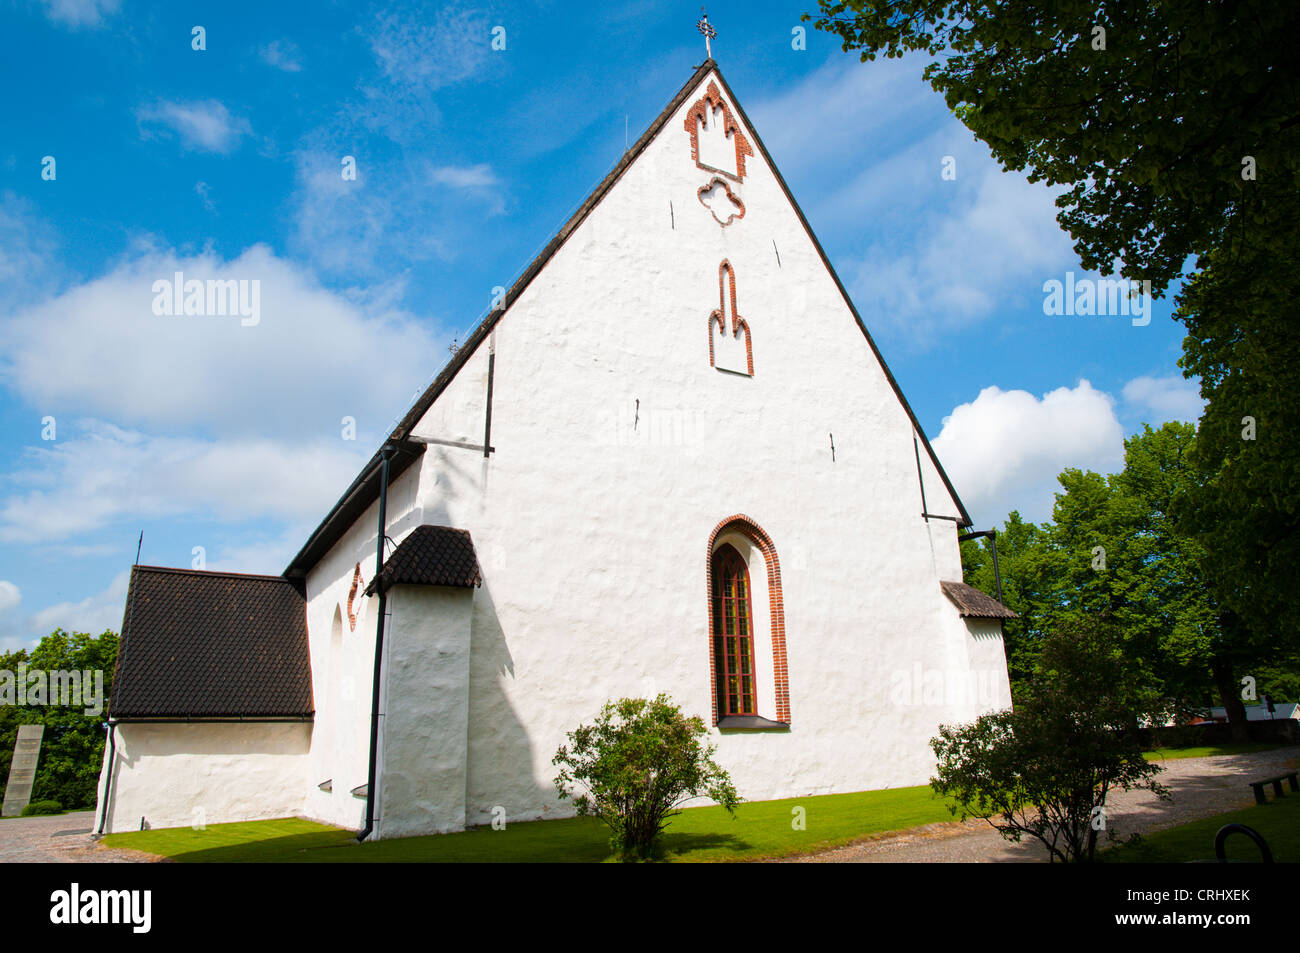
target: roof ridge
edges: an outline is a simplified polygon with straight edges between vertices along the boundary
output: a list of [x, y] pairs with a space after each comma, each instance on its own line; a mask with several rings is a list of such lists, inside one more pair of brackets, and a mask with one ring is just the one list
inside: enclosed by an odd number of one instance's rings
[[132, 567], [133, 572], [139, 570], [197, 576], [213, 576], [258, 579], [283, 582], [292, 585], [292, 580], [282, 574], [262, 574], [244, 573], [231, 571], [188, 569], [181, 567], [173, 567], [136, 564]]

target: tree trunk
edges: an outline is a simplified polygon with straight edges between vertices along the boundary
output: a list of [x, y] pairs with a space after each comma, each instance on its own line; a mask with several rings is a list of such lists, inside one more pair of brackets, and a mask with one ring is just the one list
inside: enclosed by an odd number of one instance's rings
[[1232, 741], [1239, 743], [1245, 743], [1249, 741], [1246, 710], [1241, 696], [1241, 686], [1234, 676], [1232, 662], [1223, 654], [1216, 654], [1211, 661], [1211, 670], [1222, 701], [1226, 710]]

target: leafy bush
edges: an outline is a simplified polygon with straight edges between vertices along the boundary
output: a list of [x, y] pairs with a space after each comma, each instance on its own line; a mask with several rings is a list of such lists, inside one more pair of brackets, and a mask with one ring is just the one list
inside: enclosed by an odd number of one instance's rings
[[[605, 705], [593, 725], [583, 725], [568, 734], [568, 744], [560, 747], [552, 762], [562, 769], [554, 780], [561, 800], [572, 796], [579, 815], [597, 815], [611, 830], [611, 845], [621, 860], [645, 860], [660, 856], [660, 834], [681, 805], [692, 798], [708, 796], [733, 816], [739, 797], [727, 773], [711, 759], [716, 747], [702, 745], [699, 739], [708, 732], [700, 717], [687, 717], [662, 693], [653, 700], [625, 698]], [[577, 782], [586, 790], [575, 794]]]
[[988, 714], [965, 726], [942, 726], [931, 744], [938, 759], [938, 773], [930, 784], [938, 794], [955, 798], [954, 815], [983, 817], [1007, 839], [1018, 842], [1025, 833], [1040, 839], [1054, 861], [1092, 861], [1099, 830], [1107, 830], [1105, 804], [1110, 789], [1148, 789], [1167, 800], [1168, 791], [1153, 779], [1162, 768], [1144, 760], [1137, 724], [1147, 717], [1159, 723], [1163, 716], [1159, 699], [1147, 689], [1122, 650], [1123, 642], [1108, 622], [1089, 619], [1055, 631], [1044, 639], [1038, 668], [1013, 710]]
[[21, 816], [40, 816], [57, 815], [63, 813], [63, 807], [60, 802], [52, 800], [37, 800], [29, 803], [21, 812]]

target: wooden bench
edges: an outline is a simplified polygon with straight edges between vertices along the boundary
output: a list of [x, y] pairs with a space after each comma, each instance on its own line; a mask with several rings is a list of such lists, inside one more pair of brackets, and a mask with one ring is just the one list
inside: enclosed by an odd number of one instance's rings
[[1283, 780], [1288, 781], [1292, 792], [1300, 792], [1300, 784], [1297, 779], [1298, 772], [1289, 772], [1278, 776], [1248, 783], [1254, 792], [1255, 799], [1257, 804], [1264, 804], [1268, 801], [1264, 791], [1265, 785], [1272, 785], [1275, 797], [1280, 798], [1284, 796], [1282, 785]]

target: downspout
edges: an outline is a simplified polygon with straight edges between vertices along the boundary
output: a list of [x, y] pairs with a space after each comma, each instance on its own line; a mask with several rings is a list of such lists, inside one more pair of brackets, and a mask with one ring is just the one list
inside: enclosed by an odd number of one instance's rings
[[365, 827], [358, 833], [357, 841], [362, 842], [373, 832], [374, 824], [377, 771], [377, 753], [382, 666], [382, 658], [386, 604], [386, 593], [379, 581], [383, 563], [386, 526], [386, 500], [389, 471], [389, 461], [394, 449], [393, 444], [386, 444], [381, 451], [382, 465], [379, 498], [378, 531], [375, 578], [378, 597], [372, 694], [372, 711], [369, 748]]
[[115, 758], [115, 733], [116, 723], [110, 718], [107, 723], [109, 739], [109, 756], [107, 765], [102, 807], [100, 820], [97, 831], [97, 836], [103, 836], [108, 810], [108, 804], [111, 792], [113, 762]]
[[996, 541], [996, 530], [989, 530], [969, 533], [958, 537], [958, 543], [980, 537], [986, 537], [990, 539], [998, 601], [1003, 604], [1003, 597], [1001, 584]]

